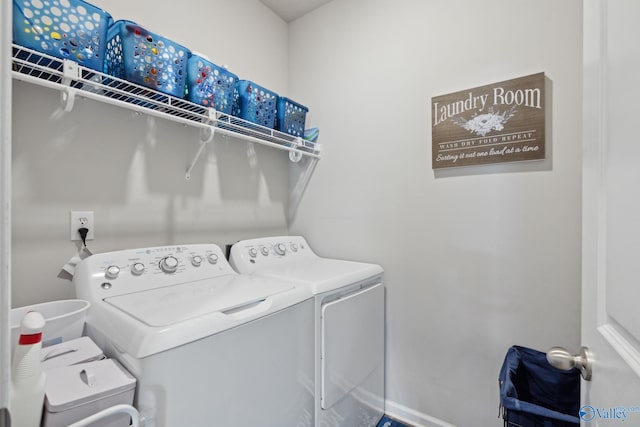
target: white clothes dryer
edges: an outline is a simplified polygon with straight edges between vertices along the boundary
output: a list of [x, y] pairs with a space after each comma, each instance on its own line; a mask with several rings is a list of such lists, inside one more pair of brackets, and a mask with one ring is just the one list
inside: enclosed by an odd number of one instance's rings
[[385, 291], [383, 283], [383, 269], [378, 265], [319, 257], [312, 250], [304, 238], [299, 236], [261, 238], [241, 241], [233, 245], [230, 252], [230, 263], [238, 272], [289, 283], [293, 281], [310, 289], [314, 296], [315, 336], [315, 426], [320, 427], [374, 427], [384, 414], [384, 377]]
[[232, 269], [217, 245], [200, 244], [136, 249], [94, 255], [82, 261], [77, 267], [74, 279], [77, 297], [90, 301], [85, 330], [109, 357], [117, 358], [137, 379], [135, 402], [145, 427], [212, 426], [257, 427], [312, 426], [314, 406], [313, 319], [313, 301], [310, 290], [288, 282], [240, 275]]

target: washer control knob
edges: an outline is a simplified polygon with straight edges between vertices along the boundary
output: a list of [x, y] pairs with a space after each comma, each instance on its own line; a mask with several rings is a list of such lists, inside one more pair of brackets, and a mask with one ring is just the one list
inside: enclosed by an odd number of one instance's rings
[[191, 262], [194, 267], [198, 267], [201, 265], [202, 261], [202, 257], [199, 255], [193, 255], [191, 258]]
[[160, 268], [163, 272], [168, 273], [173, 273], [177, 271], [178, 265], [179, 264], [177, 259], [173, 256], [167, 256], [160, 261]]
[[298, 250], [298, 245], [295, 243], [291, 243], [290, 247], [293, 252], [297, 252]]
[[265, 246], [261, 246], [260, 248], [260, 252], [261, 252], [263, 256], [268, 256], [269, 254], [269, 249]]
[[136, 276], [138, 276], [144, 273], [145, 269], [145, 267], [143, 263], [137, 262], [133, 264], [131, 268], [131, 273]]
[[286, 247], [283, 243], [279, 243], [274, 246], [274, 249], [277, 255], [284, 256], [286, 252]]
[[214, 265], [217, 264], [218, 260], [218, 255], [214, 253], [210, 254], [209, 254], [207, 258], [209, 262], [209, 263]]
[[253, 247], [249, 249], [249, 254], [251, 258], [256, 258], [258, 254], [258, 252], [256, 248]]
[[117, 278], [120, 272], [120, 268], [116, 265], [110, 265], [105, 271], [105, 277], [108, 279], [113, 279]]

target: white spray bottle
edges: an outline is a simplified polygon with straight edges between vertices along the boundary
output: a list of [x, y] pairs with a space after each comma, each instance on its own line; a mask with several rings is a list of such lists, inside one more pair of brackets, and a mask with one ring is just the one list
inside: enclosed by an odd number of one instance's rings
[[23, 318], [21, 324], [21, 334], [13, 355], [9, 395], [10, 399], [9, 408], [13, 425], [21, 427], [40, 427], [45, 391], [45, 376], [41, 366], [41, 345], [42, 331], [45, 325], [45, 321], [42, 315], [35, 311], [29, 311]]

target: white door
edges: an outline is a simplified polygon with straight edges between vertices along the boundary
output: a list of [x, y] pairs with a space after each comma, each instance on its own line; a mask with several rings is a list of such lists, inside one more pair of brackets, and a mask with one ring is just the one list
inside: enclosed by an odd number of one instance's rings
[[584, 4], [584, 104], [583, 229], [582, 343], [591, 350], [593, 361], [592, 381], [582, 383], [582, 400], [581, 417], [583, 426], [640, 426], [640, 97], [640, 2], [636, 0], [586, 0]]

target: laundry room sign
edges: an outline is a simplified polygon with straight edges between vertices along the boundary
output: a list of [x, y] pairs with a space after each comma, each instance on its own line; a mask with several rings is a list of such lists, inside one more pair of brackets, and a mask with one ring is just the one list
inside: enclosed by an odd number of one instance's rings
[[545, 73], [538, 73], [532, 75], [461, 91], [432, 98], [432, 169], [519, 161], [545, 159]]

